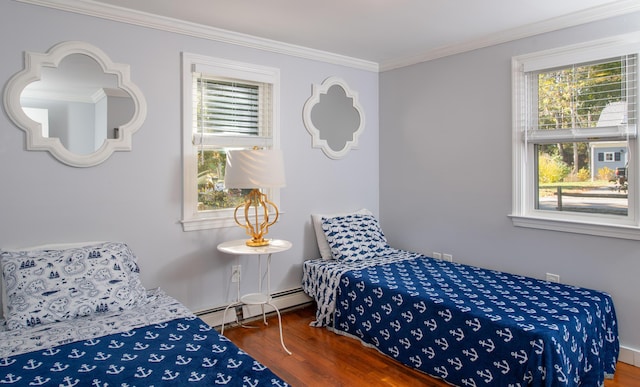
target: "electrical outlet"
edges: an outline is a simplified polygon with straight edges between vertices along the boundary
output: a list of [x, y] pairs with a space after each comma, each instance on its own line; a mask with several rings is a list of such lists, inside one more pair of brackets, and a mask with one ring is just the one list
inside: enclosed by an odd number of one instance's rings
[[442, 259], [442, 254], [439, 252], [433, 252], [432, 255], [433, 258], [438, 259]]
[[241, 273], [241, 265], [236, 265], [232, 266], [232, 282], [235, 283], [239, 282], [240, 281]]
[[448, 254], [446, 253], [442, 255], [442, 259], [446, 261], [453, 262], [453, 258], [452, 254]]
[[546, 281], [550, 282], [559, 283], [560, 281], [560, 277], [558, 274], [546, 273]]

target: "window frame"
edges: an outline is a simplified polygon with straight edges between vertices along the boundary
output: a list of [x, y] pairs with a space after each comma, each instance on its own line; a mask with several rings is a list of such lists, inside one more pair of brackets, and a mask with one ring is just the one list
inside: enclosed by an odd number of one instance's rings
[[[531, 110], [526, 87], [527, 73], [533, 70], [551, 69], [572, 64], [585, 63], [630, 54], [640, 54], [640, 33], [632, 33], [579, 44], [512, 57], [512, 211], [509, 215], [514, 226], [636, 240], [640, 240], [640, 181], [639, 166], [640, 150], [638, 136], [630, 137], [628, 141], [629, 157], [629, 170], [634, 174], [628, 174], [629, 193], [628, 200], [628, 213], [626, 217], [564, 212], [554, 212], [535, 209], [535, 197], [534, 190], [537, 185], [534, 161], [535, 150], [533, 142], [526, 141], [526, 130], [527, 116]], [[635, 112], [639, 112], [640, 98], [636, 98]], [[636, 91], [639, 82], [636, 76]]]
[[[192, 89], [193, 85], [194, 72], [199, 72], [215, 77], [241, 80], [249, 82], [266, 83], [271, 84], [271, 135], [267, 137], [254, 136], [249, 138], [235, 137], [219, 137], [223, 141], [219, 144], [214, 144], [223, 147], [250, 147], [255, 146], [279, 149], [280, 145], [280, 69], [219, 58], [183, 52], [182, 57], [182, 148], [183, 170], [182, 223], [183, 231], [189, 231], [236, 226], [233, 214], [234, 208], [217, 210], [198, 211], [197, 168], [199, 144], [195, 144], [193, 129], [193, 112], [194, 106]], [[272, 188], [266, 192], [270, 200], [280, 207], [280, 189]]]

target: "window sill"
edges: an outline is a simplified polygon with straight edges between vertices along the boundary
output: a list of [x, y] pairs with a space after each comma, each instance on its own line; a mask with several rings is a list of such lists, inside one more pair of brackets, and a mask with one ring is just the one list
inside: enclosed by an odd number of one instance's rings
[[512, 221], [514, 226], [564, 232], [574, 233], [632, 240], [640, 240], [640, 227], [629, 225], [598, 224], [585, 222], [581, 222], [569, 220], [559, 220], [529, 216], [515, 215], [509, 215]]
[[[238, 227], [232, 214], [231, 216], [224, 216], [201, 218], [185, 219], [181, 220], [184, 232], [190, 231], [194, 231], [211, 229], [233, 227]], [[270, 220], [275, 216], [275, 212], [269, 212]], [[283, 211], [279, 211], [279, 216], [283, 215]], [[229, 213], [233, 214], [233, 210]]]
[[191, 219], [183, 219], [181, 222], [183, 227], [183, 231], [193, 231], [210, 229], [221, 228], [236, 226], [235, 221], [233, 217], [220, 217], [218, 218], [213, 218]]

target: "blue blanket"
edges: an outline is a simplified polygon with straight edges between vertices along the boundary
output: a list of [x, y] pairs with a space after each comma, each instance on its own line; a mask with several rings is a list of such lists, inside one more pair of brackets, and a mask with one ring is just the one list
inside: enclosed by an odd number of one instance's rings
[[459, 386], [603, 386], [605, 376], [614, 374], [619, 348], [616, 316], [611, 296], [601, 292], [422, 257], [406, 259], [406, 253], [398, 252], [405, 255], [401, 260], [348, 271], [341, 273], [335, 304], [333, 327], [338, 332], [356, 337], [403, 363]]
[[197, 317], [186, 317], [119, 333], [57, 346], [46, 350], [38, 350], [16, 356], [0, 359], [0, 384], [22, 386], [164, 386], [214, 385], [247, 386], [286, 386], [287, 384], [265, 367], [244, 352]]

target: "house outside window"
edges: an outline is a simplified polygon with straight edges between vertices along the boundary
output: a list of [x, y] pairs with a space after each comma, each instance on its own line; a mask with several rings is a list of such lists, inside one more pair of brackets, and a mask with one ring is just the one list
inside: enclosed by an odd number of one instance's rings
[[634, 239], [640, 239], [637, 120], [638, 104], [638, 59], [640, 34], [636, 33], [593, 42], [514, 57], [512, 61], [513, 89], [513, 203], [511, 218], [516, 226]]
[[[183, 227], [185, 231], [231, 226], [235, 225], [233, 214], [235, 207], [242, 202], [245, 191], [227, 188], [223, 185], [227, 151], [241, 149], [277, 149], [279, 145], [279, 69], [192, 54], [183, 53]], [[272, 189], [265, 192], [273, 202], [279, 205], [279, 189]]]
[[592, 180], [598, 180], [597, 172], [610, 174], [609, 175], [611, 179], [615, 179], [615, 171], [621, 168], [626, 168], [628, 163], [628, 154], [629, 154], [626, 141], [614, 141], [610, 142], [600, 142], [591, 144], [590, 154], [595, 156], [591, 157], [592, 166], [590, 168]]

